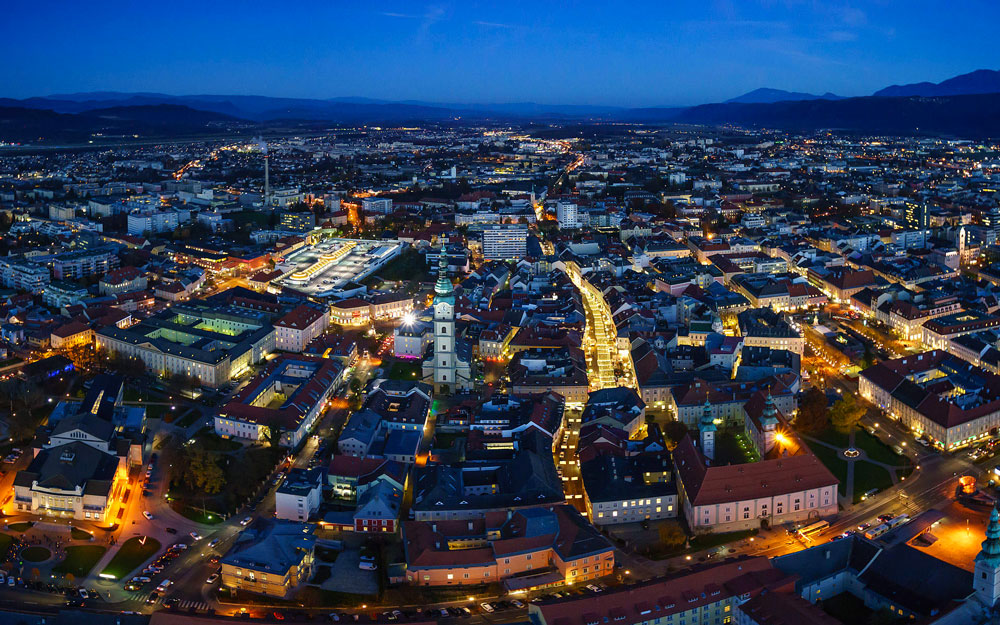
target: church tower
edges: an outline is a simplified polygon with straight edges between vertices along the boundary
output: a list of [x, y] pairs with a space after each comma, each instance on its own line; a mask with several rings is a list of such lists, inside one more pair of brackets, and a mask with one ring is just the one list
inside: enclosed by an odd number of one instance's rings
[[699, 437], [702, 453], [706, 459], [710, 461], [714, 460], [716, 427], [712, 413], [712, 408], [707, 398], [703, 409], [703, 413], [698, 425]]
[[975, 559], [974, 580], [974, 590], [977, 597], [990, 608], [994, 607], [1000, 598], [1000, 515], [995, 507], [991, 511], [989, 523], [986, 532], [986, 538], [982, 543], [982, 549]]
[[448, 274], [448, 264], [446, 251], [443, 245], [440, 252], [439, 273], [435, 287], [434, 310], [434, 344], [433, 383], [435, 393], [441, 392], [445, 386], [452, 392], [456, 391], [457, 379], [457, 363], [455, 349], [455, 298], [452, 284]]
[[779, 422], [778, 417], [778, 412], [772, 396], [769, 391], [761, 414], [760, 421], [762, 429], [762, 449], [759, 451], [762, 456], [770, 452], [776, 443], [777, 426]]

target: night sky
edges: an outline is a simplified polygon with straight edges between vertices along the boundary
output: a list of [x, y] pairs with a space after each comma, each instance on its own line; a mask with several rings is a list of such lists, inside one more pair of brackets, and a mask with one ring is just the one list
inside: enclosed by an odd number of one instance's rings
[[0, 37], [0, 96], [23, 97], [85, 91], [146, 91], [176, 94], [246, 94], [320, 98], [346, 96], [438, 102], [526, 102], [639, 106], [692, 104], [722, 100], [759, 87], [863, 96], [892, 83], [938, 81], [979, 68], [1000, 69], [995, 35], [1000, 9], [997, 2], [881, 1], [848, 4], [804, 1], [607, 1], [410, 2], [271, 0], [267, 2], [215, 0], [195, 2], [31, 2], [3, 1], [4, 28]]

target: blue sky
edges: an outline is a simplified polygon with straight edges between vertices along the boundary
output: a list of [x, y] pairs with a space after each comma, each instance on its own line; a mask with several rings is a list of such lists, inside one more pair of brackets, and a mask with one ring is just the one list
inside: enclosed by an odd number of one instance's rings
[[724, 100], [758, 87], [864, 96], [888, 84], [943, 79], [979, 68], [1000, 69], [995, 43], [1000, 4], [973, 0], [958, 4], [920, 0], [853, 3], [767, 0], [521, 2], [356, 2], [295, 0], [170, 2], [28, 2], [5, 0], [5, 30], [0, 40], [0, 96], [16, 97], [99, 90], [321, 97], [358, 96], [396, 100], [412, 99], [439, 102], [524, 102], [637, 106], [691, 104]]

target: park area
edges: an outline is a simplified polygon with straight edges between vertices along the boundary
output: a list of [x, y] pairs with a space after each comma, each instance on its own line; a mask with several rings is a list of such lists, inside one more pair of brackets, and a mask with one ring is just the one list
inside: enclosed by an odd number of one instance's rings
[[77, 579], [81, 579], [87, 576], [106, 551], [106, 547], [94, 545], [67, 546], [65, 559], [53, 568], [54, 573], [73, 576]]
[[124, 578], [158, 552], [160, 545], [159, 541], [151, 537], [133, 537], [122, 544], [118, 551], [102, 572], [101, 576], [119, 580]]
[[[831, 426], [823, 431], [811, 436], [807, 435], [803, 437], [812, 451], [840, 482], [840, 497], [849, 499], [849, 503], [857, 503], [865, 497], [865, 493], [874, 491], [881, 492], [907, 476], [913, 470], [908, 458], [898, 455], [888, 446], [864, 430], [856, 430], [851, 434], [841, 432]], [[861, 452], [856, 458], [848, 459], [843, 451], [851, 447]], [[853, 462], [853, 472], [848, 469]]]

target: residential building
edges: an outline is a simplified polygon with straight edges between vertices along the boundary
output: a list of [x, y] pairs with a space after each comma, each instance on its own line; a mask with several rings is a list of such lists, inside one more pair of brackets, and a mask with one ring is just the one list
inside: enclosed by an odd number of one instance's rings
[[289, 597], [313, 577], [315, 565], [315, 526], [307, 523], [282, 520], [262, 520], [241, 532], [235, 543], [221, 559], [221, 586], [228, 589], [281, 598]]

